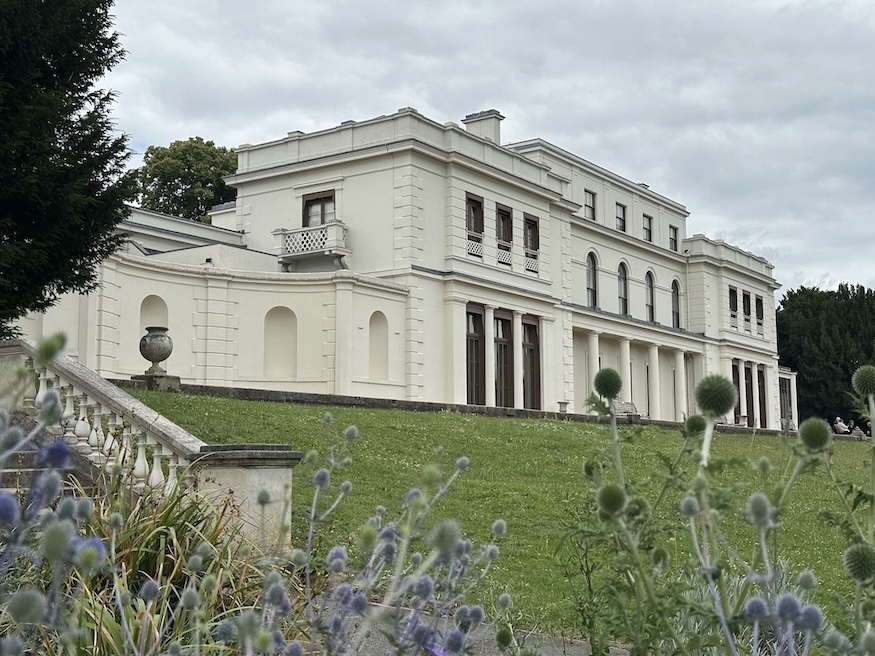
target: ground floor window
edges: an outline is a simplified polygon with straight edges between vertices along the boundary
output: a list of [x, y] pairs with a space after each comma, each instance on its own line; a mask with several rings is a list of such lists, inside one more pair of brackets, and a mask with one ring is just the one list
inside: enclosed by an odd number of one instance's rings
[[540, 351], [538, 322], [536, 317], [524, 317], [522, 326], [523, 334], [522, 338], [523, 344], [523, 395], [524, 409], [540, 409]]
[[496, 312], [494, 322], [495, 378], [496, 407], [513, 407], [513, 370], [514, 365], [513, 358], [513, 341], [512, 318]]
[[481, 307], [468, 305], [466, 316], [467, 330], [466, 341], [467, 391], [467, 403], [473, 405], [485, 405], [485, 349], [483, 319], [483, 311]]

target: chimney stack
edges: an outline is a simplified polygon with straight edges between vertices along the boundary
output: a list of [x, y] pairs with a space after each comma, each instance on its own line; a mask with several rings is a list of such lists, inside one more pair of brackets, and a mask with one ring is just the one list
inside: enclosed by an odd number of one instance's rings
[[489, 140], [500, 146], [500, 121], [505, 118], [495, 109], [487, 110], [467, 115], [462, 121], [465, 125], [468, 132], [476, 136]]

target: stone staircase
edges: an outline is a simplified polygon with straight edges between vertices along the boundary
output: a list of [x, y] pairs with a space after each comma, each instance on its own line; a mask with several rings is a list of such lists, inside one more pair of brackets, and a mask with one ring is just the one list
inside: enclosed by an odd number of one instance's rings
[[[81, 364], [59, 353], [48, 363], [38, 362], [36, 345], [26, 340], [0, 340], [0, 370], [8, 372], [24, 368], [24, 383], [11, 408], [14, 418], [27, 433], [49, 389], [58, 390], [64, 409], [61, 427], [46, 428], [38, 441], [45, 443], [52, 439], [63, 439], [69, 446], [75, 476], [82, 486], [95, 484], [102, 474], [118, 468], [129, 487], [139, 493], [167, 493], [181, 483], [218, 495], [232, 494], [244, 517], [256, 518], [258, 492], [266, 489], [273, 499], [284, 498], [292, 478], [292, 469], [304, 455], [288, 446], [268, 445], [234, 445], [215, 447], [208, 445]], [[23, 483], [28, 486], [33, 475], [33, 451], [23, 451], [8, 459], [0, 483], [0, 487], [13, 487]], [[289, 517], [276, 517], [271, 523], [281, 526]]]

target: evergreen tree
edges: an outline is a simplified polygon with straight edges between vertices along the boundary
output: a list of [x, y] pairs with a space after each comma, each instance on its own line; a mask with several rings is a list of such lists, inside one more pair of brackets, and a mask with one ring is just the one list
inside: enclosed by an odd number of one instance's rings
[[859, 365], [875, 363], [875, 292], [864, 287], [841, 284], [835, 292], [803, 287], [788, 292], [782, 301], [777, 313], [777, 332], [780, 363], [798, 371], [797, 392], [800, 417], [817, 416], [832, 421], [838, 415], [846, 419], [855, 413], [852, 398], [849, 394], [851, 376]]
[[236, 191], [224, 183], [223, 177], [236, 172], [237, 158], [233, 151], [215, 144], [200, 137], [194, 137], [184, 141], [174, 141], [168, 147], [150, 146], [146, 151], [143, 165], [138, 172], [142, 207], [153, 210], [193, 220], [205, 220], [212, 206], [236, 199]]
[[109, 114], [113, 93], [93, 88], [96, 82], [125, 55], [112, 25], [111, 0], [0, 0], [0, 178], [0, 337], [15, 333], [10, 323], [27, 312], [47, 309], [66, 291], [87, 291], [95, 287], [97, 265], [124, 242], [114, 229], [127, 213], [125, 202], [135, 198], [135, 179], [124, 171], [128, 156], [127, 137], [116, 132]]

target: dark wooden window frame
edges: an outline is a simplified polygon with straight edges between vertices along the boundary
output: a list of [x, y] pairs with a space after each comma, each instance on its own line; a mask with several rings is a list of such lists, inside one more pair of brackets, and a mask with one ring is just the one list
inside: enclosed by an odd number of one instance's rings
[[585, 202], [584, 207], [584, 218], [592, 220], [596, 219], [595, 209], [597, 193], [585, 189], [584, 198]]
[[325, 191], [317, 192], [303, 195], [302, 200], [302, 223], [303, 227], [312, 227], [309, 222], [310, 208], [319, 206], [320, 210], [320, 220], [318, 225], [323, 225], [327, 222], [326, 219], [327, 214], [326, 209], [327, 202], [331, 202], [333, 209], [331, 213], [336, 217], [336, 207], [335, 190], [327, 190]]
[[[485, 350], [487, 346], [485, 342], [485, 314], [483, 306], [469, 303], [466, 308], [466, 371], [467, 403], [473, 405], [485, 405]], [[479, 316], [481, 333], [469, 331], [470, 315]], [[477, 356], [477, 362], [472, 362], [472, 353]]]
[[627, 206], [620, 203], [616, 203], [616, 229], [626, 233]]
[[469, 234], [472, 233], [482, 235], [484, 231], [484, 221], [483, 212], [484, 202], [482, 197], [470, 193], [466, 193], [466, 226]]
[[[523, 397], [525, 409], [541, 410], [541, 384], [540, 323], [537, 316], [531, 315], [523, 315], [522, 319], [523, 359], [523, 382], [524, 392]], [[525, 330], [527, 326], [534, 327], [535, 342], [527, 341], [526, 337], [532, 332]], [[530, 362], [529, 354], [533, 355], [534, 361], [531, 365], [531, 371], [527, 371], [526, 363]]]

